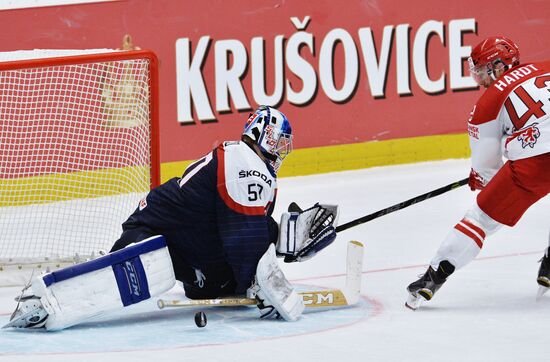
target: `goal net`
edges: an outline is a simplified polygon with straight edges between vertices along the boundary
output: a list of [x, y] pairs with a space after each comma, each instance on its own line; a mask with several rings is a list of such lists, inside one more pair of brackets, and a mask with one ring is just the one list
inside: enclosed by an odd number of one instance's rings
[[101, 250], [108, 250], [121, 234], [121, 224], [133, 211], [149, 189], [159, 184], [157, 97], [157, 61], [153, 53], [146, 51], [129, 51], [54, 57], [0, 62], [0, 285], [4, 273], [14, 270], [34, 268], [43, 269], [81, 261], [94, 256]]

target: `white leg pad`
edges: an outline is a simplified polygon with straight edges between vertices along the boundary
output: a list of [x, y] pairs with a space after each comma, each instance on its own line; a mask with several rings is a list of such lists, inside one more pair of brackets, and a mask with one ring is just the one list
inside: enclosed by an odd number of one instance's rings
[[305, 307], [301, 296], [296, 291], [284, 275], [278, 264], [274, 244], [270, 244], [269, 248], [259, 261], [256, 274], [256, 282], [258, 287], [257, 294], [269, 304], [273, 306], [286, 321], [296, 321], [302, 313]]
[[108, 312], [147, 300], [153, 296], [157, 296], [170, 289], [175, 285], [175, 277], [170, 256], [164, 238], [160, 236], [155, 236], [94, 260], [35, 277], [32, 283], [32, 289], [35, 295], [39, 296], [44, 307], [48, 313], [48, 317], [45, 327], [49, 330], [58, 330], [72, 326]]

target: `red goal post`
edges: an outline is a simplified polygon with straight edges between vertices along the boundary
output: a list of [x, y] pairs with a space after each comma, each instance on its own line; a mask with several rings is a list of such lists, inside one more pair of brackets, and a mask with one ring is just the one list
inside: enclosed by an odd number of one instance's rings
[[160, 183], [158, 99], [158, 61], [153, 52], [139, 50], [65, 56], [0, 62], [0, 285], [11, 284], [12, 274], [16, 270], [20, 282], [20, 270], [32, 268], [43, 270], [81, 261], [93, 257], [101, 250], [109, 250], [121, 233], [121, 223], [127, 218], [150, 189]]

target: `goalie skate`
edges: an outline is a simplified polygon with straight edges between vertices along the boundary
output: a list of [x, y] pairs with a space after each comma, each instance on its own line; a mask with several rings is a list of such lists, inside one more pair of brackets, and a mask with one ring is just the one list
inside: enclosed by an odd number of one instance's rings
[[16, 299], [19, 302], [17, 307], [10, 317], [10, 322], [2, 327], [3, 329], [8, 328], [40, 328], [44, 326], [48, 316], [48, 314], [40, 301], [39, 297], [33, 296], [17, 297]]

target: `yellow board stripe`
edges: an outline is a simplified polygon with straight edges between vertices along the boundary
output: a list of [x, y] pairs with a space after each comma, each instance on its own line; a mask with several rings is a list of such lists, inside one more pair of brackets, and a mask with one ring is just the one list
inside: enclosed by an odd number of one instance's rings
[[[416, 137], [390, 140], [310, 148], [296, 149], [285, 160], [278, 175], [280, 177], [296, 176], [340, 171], [390, 165], [456, 158], [466, 158], [470, 157], [468, 134], [451, 134], [444, 135]], [[163, 183], [173, 177], [179, 177], [185, 169], [193, 160], [170, 162], [161, 164], [161, 177]]]
[[142, 166], [107, 169], [66, 173], [61, 173], [11, 179], [0, 179], [0, 207], [11, 206], [21, 206], [33, 204], [39, 204], [83, 198], [91, 198], [123, 194], [134, 192], [147, 192], [150, 184], [148, 167]]
[[[279, 177], [295, 176], [348, 170], [416, 162], [454, 158], [466, 158], [470, 156], [467, 134], [443, 135], [419, 137], [321, 147], [297, 149], [288, 156], [279, 172]], [[145, 167], [126, 167], [126, 168], [98, 170], [9, 179], [0, 179], [0, 207], [9, 206], [18, 206], [83, 198], [89, 198], [122, 194], [132, 192], [146, 192], [149, 184], [149, 174]], [[193, 160], [161, 163], [161, 179], [163, 183], [173, 177], [179, 177]], [[134, 190], [128, 190], [128, 184], [136, 185]]]

